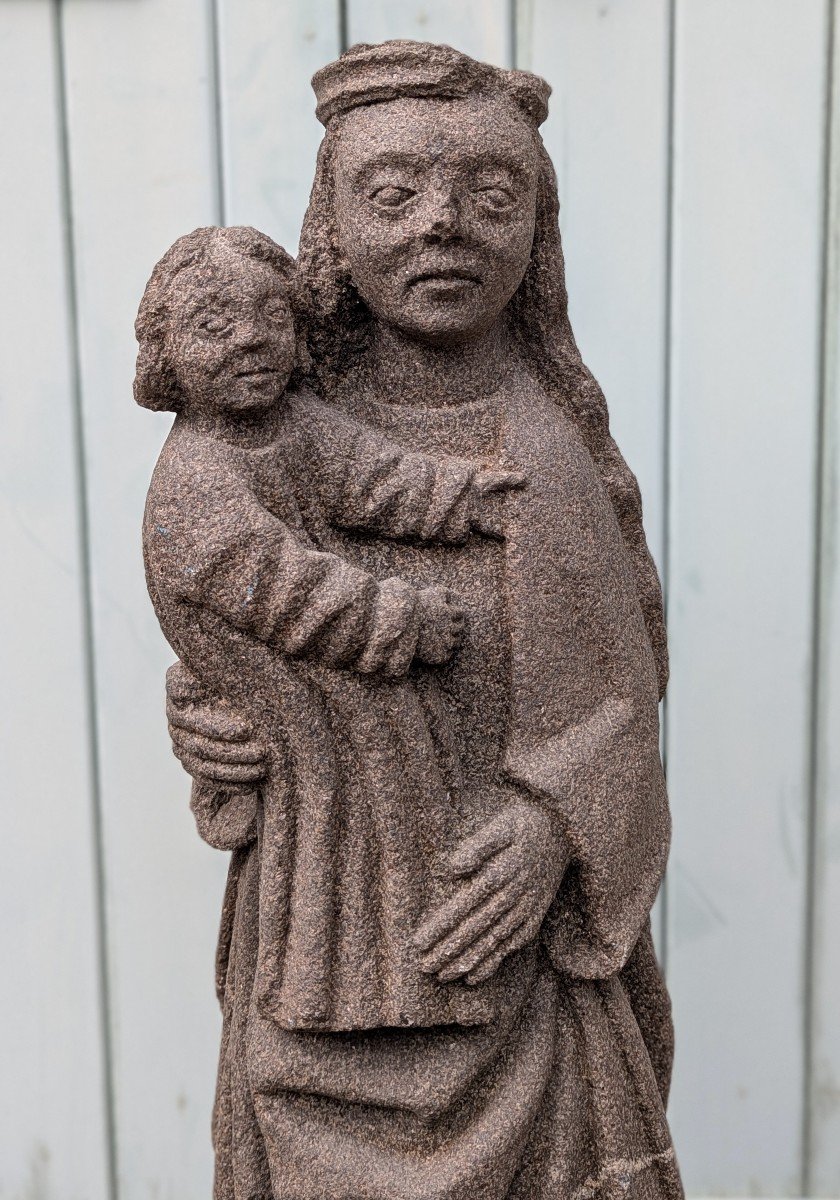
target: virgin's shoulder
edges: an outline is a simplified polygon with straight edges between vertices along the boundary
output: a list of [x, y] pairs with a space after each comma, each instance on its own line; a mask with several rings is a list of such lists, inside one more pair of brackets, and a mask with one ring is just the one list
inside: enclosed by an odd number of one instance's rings
[[351, 426], [353, 422], [343, 403], [335, 398], [324, 399], [306, 384], [286, 391], [282, 416], [282, 438], [290, 446], [303, 446], [313, 442], [317, 444], [318, 440], [331, 432]]
[[503, 400], [505, 418], [506, 436], [516, 440], [523, 454], [558, 471], [579, 470], [588, 475], [596, 470], [575, 422], [565, 409], [560, 399], [550, 394], [536, 376], [523, 369], [505, 390]]

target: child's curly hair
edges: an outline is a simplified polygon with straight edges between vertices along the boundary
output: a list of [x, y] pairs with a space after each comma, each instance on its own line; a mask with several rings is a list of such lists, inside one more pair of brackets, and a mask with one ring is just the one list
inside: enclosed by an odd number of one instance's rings
[[[273, 267], [288, 289], [291, 308], [295, 312], [297, 291], [295, 260], [268, 236], [251, 227], [244, 226], [222, 227], [211, 226], [198, 228], [176, 240], [155, 266], [144, 292], [135, 323], [135, 333], [139, 346], [133, 390], [135, 401], [143, 407], [157, 411], [181, 411], [183, 396], [174, 370], [165, 352], [165, 330], [169, 312], [170, 288], [180, 271], [196, 266], [210, 266], [214, 249], [223, 247], [268, 264]], [[297, 365], [300, 369], [308, 363], [308, 357], [298, 340]]]

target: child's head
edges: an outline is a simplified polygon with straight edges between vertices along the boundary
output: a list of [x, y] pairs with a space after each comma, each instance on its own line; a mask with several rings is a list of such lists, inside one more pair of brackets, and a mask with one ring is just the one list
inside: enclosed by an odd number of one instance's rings
[[294, 260], [267, 236], [249, 227], [201, 228], [177, 240], [157, 264], [146, 287], [134, 327], [139, 346], [133, 396], [140, 405], [157, 410], [183, 411], [189, 409], [247, 413], [269, 408], [285, 389], [296, 362], [296, 335], [291, 305]]

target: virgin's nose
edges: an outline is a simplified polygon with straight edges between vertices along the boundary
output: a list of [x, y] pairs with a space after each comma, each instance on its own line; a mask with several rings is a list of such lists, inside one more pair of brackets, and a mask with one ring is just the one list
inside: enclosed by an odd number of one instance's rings
[[450, 190], [441, 190], [434, 193], [430, 200], [427, 226], [424, 232], [425, 240], [434, 243], [460, 239], [463, 235], [460, 204], [456, 195]]

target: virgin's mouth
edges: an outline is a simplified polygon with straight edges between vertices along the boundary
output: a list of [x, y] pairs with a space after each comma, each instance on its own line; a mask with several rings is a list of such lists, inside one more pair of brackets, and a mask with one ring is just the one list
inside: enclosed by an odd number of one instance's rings
[[273, 376], [278, 373], [276, 369], [268, 367], [256, 367], [235, 372], [237, 378], [256, 378]]
[[465, 284], [471, 286], [477, 286], [482, 281], [476, 276], [466, 271], [454, 269], [440, 269], [426, 271], [418, 274], [409, 279], [409, 286], [413, 286], [419, 283], [428, 282]]

